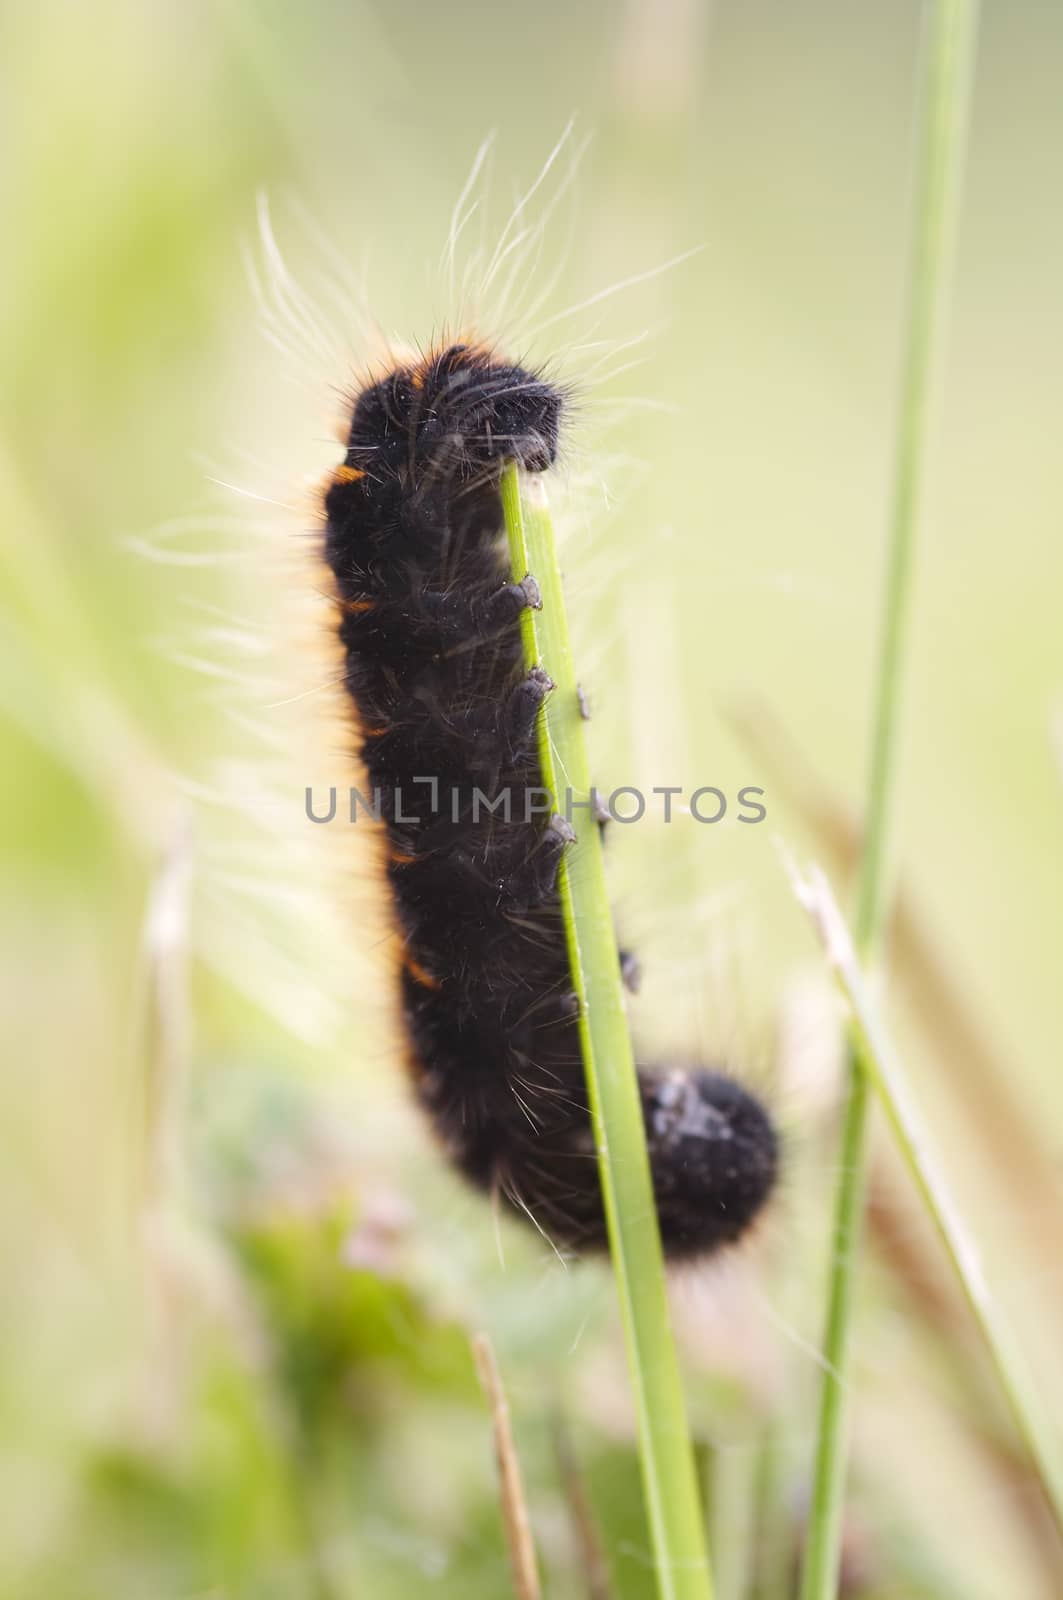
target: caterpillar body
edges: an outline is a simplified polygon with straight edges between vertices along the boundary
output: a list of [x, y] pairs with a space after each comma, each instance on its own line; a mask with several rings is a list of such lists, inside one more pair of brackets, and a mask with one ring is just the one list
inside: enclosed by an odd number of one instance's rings
[[[355, 713], [361, 759], [379, 805], [386, 842], [386, 874], [403, 944], [401, 999], [417, 1096], [453, 1161], [466, 1177], [528, 1217], [557, 1247], [576, 1252], [602, 1248], [607, 1238], [556, 875], [572, 830], [530, 802], [543, 791], [534, 727], [551, 680], [523, 662], [519, 613], [539, 601], [534, 578], [512, 583], [503, 546], [501, 474], [509, 460], [538, 473], [555, 461], [565, 396], [540, 374], [506, 362], [487, 347], [453, 342], [367, 382], [353, 400], [346, 456], [325, 490], [326, 558], [334, 579], [345, 688]], [[698, 1069], [640, 1073], [640, 1087], [662, 1242], [671, 1259], [708, 1254], [743, 1235], [763, 1207], [777, 1175], [777, 1139], [768, 1113], [746, 1089], [719, 1073]]]

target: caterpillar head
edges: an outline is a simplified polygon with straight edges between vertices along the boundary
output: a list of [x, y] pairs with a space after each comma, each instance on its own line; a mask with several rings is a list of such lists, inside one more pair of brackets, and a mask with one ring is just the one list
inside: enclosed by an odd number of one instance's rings
[[557, 454], [562, 397], [558, 390], [531, 370], [499, 361], [481, 346], [456, 343], [421, 364], [411, 375], [421, 402], [413, 407], [419, 455], [465, 479], [507, 460], [514, 460], [529, 471], [543, 471], [553, 464]]
[[455, 342], [415, 363], [403, 363], [357, 392], [353, 402], [342, 481], [369, 476], [378, 487], [390, 482], [406, 493], [415, 482], [419, 491], [448, 491], [497, 475], [503, 462], [513, 460], [529, 471], [543, 471], [553, 464], [557, 454], [563, 396], [557, 388], [529, 369], [500, 361], [482, 346]]

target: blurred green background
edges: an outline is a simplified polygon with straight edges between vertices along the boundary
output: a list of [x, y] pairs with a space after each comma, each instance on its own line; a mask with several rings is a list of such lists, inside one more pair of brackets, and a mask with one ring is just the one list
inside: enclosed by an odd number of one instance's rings
[[[331, 716], [307, 486], [337, 457], [331, 419], [363, 345], [364, 315], [335, 292], [342, 276], [386, 332], [421, 340], [476, 306], [483, 261], [573, 114], [577, 124], [529, 213], [547, 222], [521, 258], [515, 292], [540, 310], [500, 327], [572, 380], [580, 396], [557, 497], [599, 767], [608, 783], [764, 786], [766, 825], [619, 829], [611, 850], [621, 922], [648, 969], [633, 1018], [646, 1047], [721, 1055], [769, 1092], [788, 1134], [788, 1182], [762, 1238], [739, 1260], [674, 1285], [723, 1597], [786, 1595], [811, 1457], [836, 1088], [837, 1027], [816, 950], [774, 847], [778, 837], [841, 874], [845, 826], [816, 814], [808, 782], [851, 809], [862, 794], [902, 310], [919, 6], [817, 0], [632, 0], [626, 5], [115, 3], [4, 8], [0, 662], [3, 1050], [0, 1222], [0, 1593], [69, 1600], [495, 1596], [510, 1593], [485, 1410], [467, 1349], [470, 1329], [491, 1333], [508, 1386], [550, 1596], [653, 1594], [611, 1283], [600, 1266], [567, 1268], [452, 1181], [405, 1101], [368, 840], [303, 821], [304, 784], [346, 782], [342, 727]], [[1063, 934], [1063, 456], [1063, 212], [1063, 10], [1046, 0], [987, 0], [957, 275], [920, 562], [898, 824], [908, 919], [896, 937], [895, 1022], [918, 1092], [1054, 1415], [1063, 1416], [1059, 973]], [[1063, 1562], [939, 1259], [882, 1149], [860, 1314], [848, 1594], [1046, 1598], [1061, 1593]], [[275, 293], [255, 210], [260, 192], [316, 328], [272, 345], [243, 262]], [[454, 205], [482, 140], [496, 136], [457, 255], [470, 287], [458, 306], [440, 262]], [[596, 1591], [575, 1482], [587, 1498], [613, 1588]], [[562, 175], [589, 134], [570, 190]]]

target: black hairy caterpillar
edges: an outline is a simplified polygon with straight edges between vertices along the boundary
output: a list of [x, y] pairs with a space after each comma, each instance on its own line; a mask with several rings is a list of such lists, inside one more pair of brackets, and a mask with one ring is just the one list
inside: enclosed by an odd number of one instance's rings
[[[387, 877], [403, 941], [402, 1000], [418, 1097], [456, 1165], [471, 1180], [527, 1215], [554, 1243], [577, 1251], [604, 1247], [606, 1232], [556, 878], [572, 830], [531, 803], [542, 791], [534, 725], [551, 680], [523, 663], [519, 613], [539, 601], [534, 579], [511, 583], [502, 542], [501, 473], [507, 460], [538, 473], [556, 459], [563, 395], [540, 375], [500, 360], [485, 347], [454, 343], [370, 380], [354, 399], [346, 456], [325, 492], [326, 556], [335, 581], [345, 686], [357, 714], [361, 757], [379, 801], [387, 845]], [[672, 1259], [706, 1254], [738, 1238], [761, 1210], [775, 1182], [778, 1142], [767, 1113], [747, 1090], [716, 1072], [640, 1073], [641, 1096], [663, 1244]], [[489, 806], [506, 793], [508, 815]]]

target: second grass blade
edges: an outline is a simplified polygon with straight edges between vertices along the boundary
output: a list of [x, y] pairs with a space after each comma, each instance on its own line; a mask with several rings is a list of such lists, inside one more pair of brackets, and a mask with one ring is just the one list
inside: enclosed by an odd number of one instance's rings
[[939, 1161], [908, 1089], [908, 1081], [870, 992], [846, 926], [823, 873], [815, 867], [805, 876], [793, 873], [795, 891], [814, 922], [851, 1013], [851, 1038], [882, 1104], [903, 1157], [954, 1270], [985, 1346], [1017, 1431], [1038, 1474], [1057, 1528], [1063, 1535], [1063, 1467], [1058, 1436], [1007, 1321], [986, 1280], [977, 1247], [947, 1183]]

